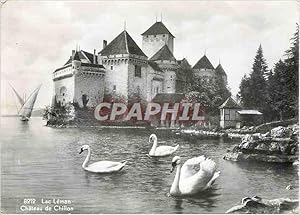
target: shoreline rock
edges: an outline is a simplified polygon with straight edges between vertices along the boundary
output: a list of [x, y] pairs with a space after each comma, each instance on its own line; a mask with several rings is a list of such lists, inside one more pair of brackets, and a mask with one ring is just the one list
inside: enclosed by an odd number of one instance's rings
[[262, 214], [285, 214], [290, 213], [295, 214], [299, 214], [299, 200], [295, 199], [284, 198], [272, 199], [271, 200], [262, 198], [257, 196], [255, 196], [251, 198], [250, 197], [246, 197], [241, 200], [241, 204], [239, 205], [234, 206], [225, 212], [226, 214], [231, 213], [236, 213], [241, 214], [241, 213]]
[[234, 153], [236, 152], [231, 152], [224, 155], [226, 156], [222, 157], [226, 160], [238, 162], [241, 161], [255, 161], [264, 162], [283, 163], [292, 163], [296, 161], [297, 161], [298, 157], [297, 155], [273, 155], [255, 154], [244, 154], [240, 152]]
[[289, 127], [285, 127], [279, 126], [264, 134], [257, 133], [252, 135], [245, 135], [242, 139], [240, 144], [236, 145], [230, 150], [229, 149], [223, 158], [226, 160], [235, 161], [260, 161], [265, 162], [292, 163], [298, 160], [298, 155], [299, 151], [298, 140], [299, 132], [298, 125], [294, 125]]

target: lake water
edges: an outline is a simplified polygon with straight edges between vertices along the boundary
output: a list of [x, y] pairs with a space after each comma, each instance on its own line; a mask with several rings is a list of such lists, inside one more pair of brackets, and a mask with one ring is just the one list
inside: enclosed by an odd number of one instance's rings
[[[276, 198], [281, 197], [298, 198], [298, 179], [297, 168], [290, 165], [258, 163], [237, 163], [223, 160], [222, 158], [227, 149], [235, 143], [225, 139], [189, 140], [180, 138], [167, 132], [158, 132], [158, 141], [163, 141], [168, 145], [180, 144], [180, 148], [176, 154], [181, 156], [184, 161], [188, 158], [201, 155], [205, 155], [215, 160], [221, 173], [215, 184], [213, 189], [191, 198], [171, 198], [168, 193], [174, 177], [174, 173], [170, 174], [171, 161], [174, 156], [155, 159], [146, 156], [151, 147], [147, 139], [154, 130], [134, 129], [90, 128], [79, 128], [57, 129], [44, 126], [45, 122], [38, 118], [33, 118], [27, 123], [22, 122], [17, 118], [1, 118], [0, 138], [1, 144], [1, 211], [7, 213], [36, 213], [21, 210], [21, 206], [24, 205], [24, 199], [33, 198], [37, 201], [33, 205], [43, 207], [41, 200], [56, 198], [71, 200], [72, 211], [51, 211], [50, 213], [178, 213], [223, 213], [232, 206], [238, 204], [243, 197], [256, 195], [267, 198]], [[85, 144], [90, 144], [92, 151], [91, 161], [106, 160], [129, 160], [122, 172], [109, 175], [89, 173], [80, 168], [87, 152], [79, 154], [79, 148]], [[285, 187], [290, 184], [297, 188], [286, 191]], [[37, 213], [48, 213], [44, 211]]]

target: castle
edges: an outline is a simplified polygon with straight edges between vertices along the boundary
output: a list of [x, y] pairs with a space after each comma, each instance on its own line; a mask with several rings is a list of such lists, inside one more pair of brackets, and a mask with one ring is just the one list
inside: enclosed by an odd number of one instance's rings
[[54, 90], [54, 96], [57, 102], [63, 105], [70, 102], [76, 103], [81, 107], [85, 106], [89, 107], [93, 107], [102, 102], [105, 96], [110, 96], [117, 95], [122, 97], [126, 100], [136, 95], [143, 100], [149, 102], [158, 94], [171, 94], [186, 93], [193, 74], [199, 76], [204, 81], [210, 82], [215, 80], [218, 75], [222, 77], [227, 85], [227, 76], [220, 63], [215, 69], [205, 54], [192, 68], [185, 58], [177, 61], [173, 54], [175, 37], [166, 27], [161, 21], [157, 21], [147, 30], [142, 34], [142, 48], [141, 50], [126, 30], [122, 31], [119, 35], [108, 44], [106, 40], [103, 40], [103, 48], [98, 54], [95, 49], [93, 54], [82, 50], [73, 50], [71, 55], [65, 65], [55, 70], [53, 74]]

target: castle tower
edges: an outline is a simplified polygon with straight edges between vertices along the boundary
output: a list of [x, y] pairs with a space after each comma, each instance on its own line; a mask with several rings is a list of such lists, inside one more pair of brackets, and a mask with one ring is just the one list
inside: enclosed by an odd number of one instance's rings
[[215, 72], [217, 77], [218, 76], [221, 76], [223, 79], [225, 86], [227, 85], [227, 75], [221, 64], [219, 63], [218, 67], [217, 65]]
[[133, 94], [138, 94], [143, 98], [147, 97], [146, 96], [145, 82], [146, 76], [147, 56], [143, 52], [138, 46], [126, 30], [122, 32], [99, 52], [98, 59], [102, 62], [106, 69], [105, 82], [105, 95], [112, 96], [116, 95], [126, 99], [126, 100]]
[[105, 71], [103, 66], [96, 63], [97, 61], [97, 57], [94, 49], [94, 55], [88, 52], [82, 50], [78, 51], [72, 50], [72, 55], [64, 65], [53, 72], [54, 92], [54, 96], [57, 102], [58, 102], [62, 105], [66, 105], [67, 103], [71, 103], [76, 104], [80, 107], [94, 107], [102, 101], [104, 93], [104, 81]]
[[175, 38], [162, 22], [161, 21], [155, 23], [147, 30], [142, 34], [142, 48], [146, 55], [150, 58], [156, 53], [165, 45], [167, 45], [172, 54], [173, 52], [174, 42], [174, 38]]
[[176, 91], [176, 81], [177, 79], [176, 72], [179, 68], [177, 61], [173, 55], [171, 51], [167, 45], [164, 45], [151, 59], [150, 57], [150, 61], [154, 61], [164, 73], [164, 81], [163, 88], [164, 93], [175, 93]]
[[77, 50], [72, 56], [72, 68], [75, 74], [79, 72], [81, 68], [81, 62], [80, 60], [79, 53]]
[[215, 69], [205, 54], [204, 55], [193, 67], [192, 70], [193, 70], [193, 74], [197, 76], [202, 78], [202, 80], [207, 81], [207, 82], [212, 81], [215, 76]]

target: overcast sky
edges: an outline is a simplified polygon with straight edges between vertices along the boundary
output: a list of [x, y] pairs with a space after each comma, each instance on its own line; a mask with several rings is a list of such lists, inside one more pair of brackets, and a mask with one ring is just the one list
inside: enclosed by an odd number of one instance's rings
[[1, 15], [1, 113], [14, 112], [16, 101], [7, 83], [10, 82], [19, 92], [28, 94], [41, 83], [43, 84], [35, 106], [42, 107], [49, 104], [52, 96], [52, 72], [65, 63], [71, 54], [71, 50], [79, 44], [81, 49], [91, 52], [95, 49], [100, 52], [102, 45], [102, 40], [105, 39], [109, 42], [124, 30], [124, 21], [126, 21], [126, 29], [140, 47], [142, 39], [141, 34], [155, 22], [156, 13], [159, 21], [161, 12], [163, 22], [175, 37], [175, 43], [174, 54], [177, 59], [187, 58], [192, 66], [202, 57], [205, 51], [207, 56], [216, 68], [220, 59], [228, 77], [229, 86], [234, 96], [238, 91], [240, 81], [244, 74], [249, 74], [253, 63], [253, 59], [260, 43], [262, 44], [264, 54], [270, 69], [283, 56], [284, 52], [290, 45], [290, 39], [295, 31], [296, 23], [299, 19], [299, 5], [296, 1], [164, 1], [73, 1], [8, 1], [2, 6]]

